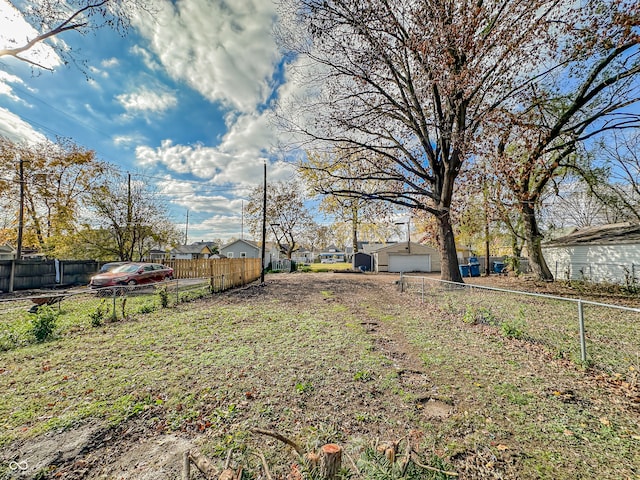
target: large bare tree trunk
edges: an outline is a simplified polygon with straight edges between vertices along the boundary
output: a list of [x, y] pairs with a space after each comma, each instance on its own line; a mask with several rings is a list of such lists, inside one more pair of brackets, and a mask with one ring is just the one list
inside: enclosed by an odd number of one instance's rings
[[450, 220], [450, 215], [447, 211], [436, 216], [438, 228], [438, 243], [441, 259], [441, 280], [463, 283], [462, 277], [459, 268], [454, 235]]
[[525, 236], [529, 253], [529, 262], [532, 272], [539, 280], [550, 281], [554, 279], [552, 274], [547, 265], [542, 253], [541, 242], [543, 238], [538, 228], [537, 221], [535, 213], [535, 209], [530, 202], [521, 202], [520, 206], [522, 213], [524, 224]]

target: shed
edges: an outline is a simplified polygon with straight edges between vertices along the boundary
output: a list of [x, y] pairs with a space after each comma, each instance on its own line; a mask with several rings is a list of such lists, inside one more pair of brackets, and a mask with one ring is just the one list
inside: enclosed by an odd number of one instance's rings
[[567, 235], [542, 244], [544, 258], [556, 279], [581, 280], [586, 280], [598, 283], [630, 283], [637, 280], [640, 276], [640, 225], [627, 222], [579, 229]]
[[383, 247], [371, 253], [374, 259], [374, 269], [378, 272], [441, 272], [440, 256], [438, 251], [434, 248], [430, 246], [412, 242], [401, 242]]
[[352, 260], [352, 264], [354, 269], [359, 269], [365, 271], [373, 271], [373, 256], [370, 254], [362, 252], [358, 252], [353, 255]]

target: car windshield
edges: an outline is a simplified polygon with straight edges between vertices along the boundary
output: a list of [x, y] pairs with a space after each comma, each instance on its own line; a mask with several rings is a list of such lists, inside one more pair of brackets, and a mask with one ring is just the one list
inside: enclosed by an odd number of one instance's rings
[[127, 264], [118, 267], [112, 270], [112, 272], [117, 273], [130, 273], [138, 271], [139, 265], [135, 264]]

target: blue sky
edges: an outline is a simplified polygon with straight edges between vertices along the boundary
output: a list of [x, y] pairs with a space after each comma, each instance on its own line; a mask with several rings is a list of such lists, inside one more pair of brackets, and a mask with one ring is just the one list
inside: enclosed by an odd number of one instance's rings
[[[84, 35], [69, 31], [56, 40], [74, 49], [87, 61], [87, 75], [74, 66], [63, 66], [51, 48], [41, 48], [29, 55], [54, 71], [37, 69], [8, 57], [0, 57], [0, 134], [15, 140], [33, 141], [43, 137], [66, 136], [85, 148], [95, 150], [100, 158], [132, 173], [135, 178], [153, 185], [170, 206], [169, 217], [182, 230], [189, 210], [189, 241], [240, 237], [242, 202], [250, 190], [262, 182], [263, 163], [267, 161], [270, 180], [285, 180], [293, 175], [292, 168], [269, 154], [278, 137], [268, 117], [276, 95], [292, 94], [291, 87], [284, 82], [286, 69], [271, 32], [278, 13], [270, 0], [181, 0], [177, 2], [157, 0], [154, 18], [140, 14], [134, 18], [133, 27], [124, 38], [108, 28]], [[10, 45], [10, 39], [32, 34], [8, 0], [0, 0], [0, 49]]]

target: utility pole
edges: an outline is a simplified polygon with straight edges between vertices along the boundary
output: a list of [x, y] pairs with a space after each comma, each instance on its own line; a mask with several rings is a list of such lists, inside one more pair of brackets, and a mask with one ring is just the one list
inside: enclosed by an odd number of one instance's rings
[[24, 187], [25, 183], [24, 178], [24, 160], [21, 158], [19, 162], [19, 197], [20, 204], [19, 209], [18, 228], [18, 232], [16, 252], [16, 257], [12, 260], [8, 288], [9, 292], [14, 292], [14, 284], [16, 272], [16, 262], [21, 259], [22, 249], [22, 242], [24, 223]]
[[267, 166], [265, 160], [264, 165], [264, 174], [263, 197], [263, 205], [262, 228], [262, 236], [261, 259], [261, 283], [264, 283], [265, 271], [265, 264], [264, 266], [266, 251], [266, 220], [267, 198]]
[[189, 217], [189, 210], [187, 210], [186, 214], [186, 218], [185, 233], [184, 244], [187, 245], [188, 243], [188, 235]]
[[24, 176], [24, 160], [21, 158], [19, 162], [19, 180], [20, 204], [19, 209], [18, 230], [16, 260], [20, 260], [22, 252], [23, 231], [24, 225], [24, 187], [25, 183]]
[[127, 216], [126, 221], [127, 225], [126, 230], [126, 238], [130, 241], [130, 246], [125, 244], [125, 248], [127, 248], [125, 254], [128, 258], [122, 260], [133, 261], [133, 251], [134, 247], [133, 244], [132, 219], [132, 203], [131, 180], [131, 176], [130, 172], [127, 172], [128, 177], [127, 188]]

